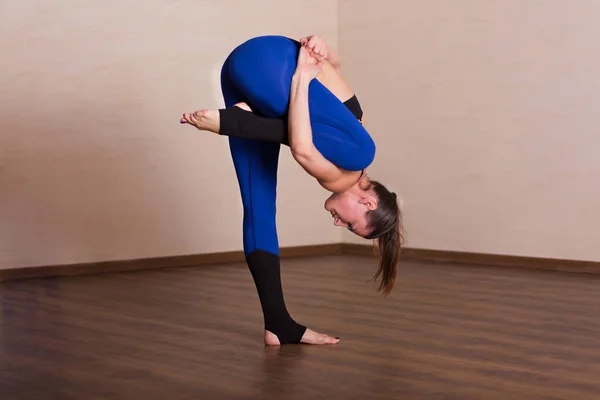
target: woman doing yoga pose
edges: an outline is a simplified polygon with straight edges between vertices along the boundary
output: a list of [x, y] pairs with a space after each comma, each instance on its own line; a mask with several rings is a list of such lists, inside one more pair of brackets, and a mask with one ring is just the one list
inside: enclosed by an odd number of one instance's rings
[[244, 249], [248, 265], [256, 285], [265, 320], [265, 343], [272, 345], [291, 343], [309, 343], [314, 344], [337, 343], [339, 339], [312, 331], [294, 321], [286, 309], [281, 285], [279, 251], [275, 217], [278, 156], [281, 144], [288, 145], [295, 160], [326, 189], [332, 193], [325, 202], [325, 209], [331, 213], [335, 225], [344, 227], [363, 238], [378, 240], [380, 263], [373, 280], [381, 277], [379, 288], [386, 295], [392, 290], [396, 275], [396, 267], [403, 242], [401, 214], [395, 194], [378, 182], [367, 177], [366, 168], [373, 161], [376, 146], [362, 124], [363, 117], [360, 104], [349, 86], [340, 75], [339, 57], [319, 36], [310, 36], [297, 41], [279, 36], [263, 36], [251, 39], [237, 47], [227, 58], [221, 71], [221, 82], [226, 108], [219, 110], [201, 110], [184, 115], [180, 122], [189, 124], [197, 128], [229, 137], [230, 149], [240, 188], [244, 210]]

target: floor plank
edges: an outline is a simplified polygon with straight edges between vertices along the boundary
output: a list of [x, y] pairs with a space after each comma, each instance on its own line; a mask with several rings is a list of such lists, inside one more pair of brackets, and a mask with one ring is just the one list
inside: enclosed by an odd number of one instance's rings
[[375, 292], [375, 285], [367, 282], [374, 270], [375, 259], [349, 256], [328, 256], [283, 260], [282, 273], [288, 307], [298, 321], [316, 330], [343, 337], [340, 345], [323, 347], [299, 345], [270, 348], [262, 345], [262, 319], [259, 302], [249, 273], [243, 263], [221, 265], [5, 282], [0, 285], [0, 385], [3, 399], [290, 399], [322, 398], [331, 399], [596, 399], [600, 390], [600, 290], [600, 276], [453, 264], [405, 262], [401, 265], [397, 287], [391, 296], [385, 299]]

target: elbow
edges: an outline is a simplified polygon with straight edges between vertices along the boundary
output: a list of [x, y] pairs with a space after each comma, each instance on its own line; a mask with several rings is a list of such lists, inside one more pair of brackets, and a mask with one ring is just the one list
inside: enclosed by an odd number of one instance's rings
[[306, 160], [310, 159], [312, 152], [311, 146], [301, 145], [294, 145], [296, 146], [291, 146], [291, 151], [292, 155], [296, 161], [306, 161]]

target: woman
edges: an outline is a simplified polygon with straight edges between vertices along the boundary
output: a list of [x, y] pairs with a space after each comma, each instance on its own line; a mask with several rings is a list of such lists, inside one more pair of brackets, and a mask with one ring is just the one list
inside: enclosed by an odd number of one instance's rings
[[[296, 323], [286, 310], [280, 282], [278, 245], [275, 224], [275, 208], [277, 163], [280, 145], [288, 145], [295, 160], [326, 189], [333, 193], [325, 202], [325, 209], [331, 213], [335, 225], [345, 227], [361, 237], [378, 240], [380, 255], [379, 268], [373, 279], [382, 278], [378, 289], [388, 294], [393, 287], [402, 243], [401, 217], [395, 194], [366, 176], [365, 169], [373, 160], [375, 148], [371, 138], [362, 126], [362, 112], [355, 95], [339, 73], [340, 65], [338, 56], [319, 36], [310, 36], [297, 42], [281, 37], [263, 37], [252, 39], [234, 50], [224, 64], [221, 77], [223, 91], [227, 108], [222, 110], [202, 110], [183, 115], [181, 122], [229, 137], [231, 150], [244, 204], [244, 247], [247, 261], [256, 284], [265, 317], [265, 343], [275, 345], [286, 343], [309, 343], [314, 344], [337, 343], [340, 339], [316, 333]], [[285, 82], [290, 86], [280, 87], [280, 82]]]

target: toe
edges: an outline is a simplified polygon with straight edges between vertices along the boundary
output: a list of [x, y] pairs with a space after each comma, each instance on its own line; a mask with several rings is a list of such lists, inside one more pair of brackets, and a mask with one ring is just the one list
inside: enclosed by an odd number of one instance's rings
[[339, 342], [339, 339], [326, 335], [324, 335], [323, 342], [326, 344], [335, 344]]

